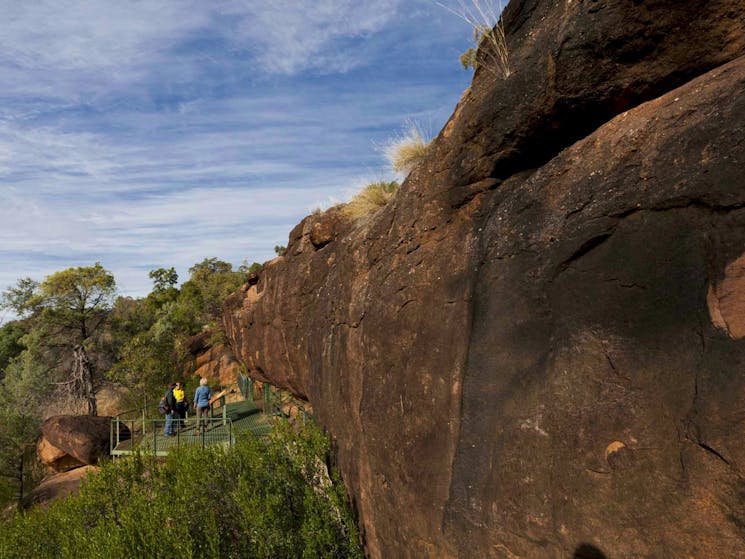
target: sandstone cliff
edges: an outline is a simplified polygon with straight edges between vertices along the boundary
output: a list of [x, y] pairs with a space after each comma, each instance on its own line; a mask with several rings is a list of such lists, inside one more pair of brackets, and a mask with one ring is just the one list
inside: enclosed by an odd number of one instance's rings
[[292, 231], [285, 257], [267, 263], [255, 284], [231, 296], [224, 320], [232, 348], [254, 376], [288, 389], [311, 402], [319, 421], [329, 430], [372, 557], [430, 557], [567, 558], [594, 547], [611, 557], [745, 557], [745, 444], [745, 374], [745, 5], [739, 0], [682, 3], [676, 0], [513, 0], [503, 15], [513, 72], [505, 81], [479, 71], [426, 159], [408, 178], [393, 202], [362, 223], [350, 223], [335, 211], [307, 218]]

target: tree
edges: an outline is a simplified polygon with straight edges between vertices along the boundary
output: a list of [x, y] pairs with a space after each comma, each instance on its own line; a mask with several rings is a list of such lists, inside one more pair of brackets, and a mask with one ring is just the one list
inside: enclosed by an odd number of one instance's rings
[[286, 251], [286, 246], [282, 245], [276, 245], [274, 248], [275, 254], [278, 256], [284, 256]]
[[21, 338], [26, 334], [26, 330], [21, 325], [20, 321], [12, 321], [0, 327], [0, 379], [3, 371], [11, 360], [22, 352], [24, 348]]
[[36, 350], [36, 336], [32, 333], [24, 338], [23, 343], [28, 349], [12, 359], [6, 368], [4, 377], [0, 384], [0, 503], [4, 504], [15, 497], [20, 505], [27, 487], [37, 483], [34, 468], [27, 467], [34, 462], [30, 458], [35, 452], [35, 444], [38, 437], [40, 414], [52, 386], [46, 370], [40, 365]]
[[148, 309], [152, 314], [156, 314], [165, 304], [176, 300], [179, 294], [179, 289], [175, 287], [178, 281], [178, 274], [172, 266], [170, 269], [160, 268], [149, 272], [149, 277], [153, 280], [154, 286], [152, 291], [146, 298], [145, 302]]
[[[125, 384], [133, 390], [147, 394], [169, 381], [176, 379], [192, 358], [186, 347], [186, 339], [207, 327], [217, 339], [222, 334], [221, 317], [223, 300], [245, 282], [246, 270], [242, 267], [233, 272], [232, 264], [213, 257], [206, 258], [189, 269], [190, 277], [178, 290], [171, 282], [175, 279], [175, 271], [163, 269], [155, 270], [149, 275], [155, 282], [154, 290], [145, 298], [145, 309], [152, 313], [153, 320], [147, 328], [139, 331], [129, 330], [132, 335], [118, 350], [117, 355], [119, 359], [109, 373], [109, 377]], [[120, 300], [115, 307], [113, 325], [120, 329], [133, 320], [127, 316], [124, 302]]]
[[178, 275], [174, 267], [168, 268], [170, 269], [161, 268], [150, 271], [148, 275], [151, 280], [152, 278], [154, 285], [154, 291], [164, 291], [170, 288], [174, 288], [178, 281]]
[[53, 340], [72, 351], [72, 372], [69, 384], [74, 395], [86, 399], [89, 415], [96, 415], [96, 403], [93, 388], [94, 365], [90, 359], [87, 346], [92, 337], [97, 333], [107, 317], [116, 293], [116, 287], [113, 275], [97, 262], [94, 266], [70, 268], [53, 274], [40, 283], [29, 301], [29, 305], [39, 313], [38, 320], [41, 327], [46, 329]]
[[38, 287], [38, 283], [30, 278], [20, 278], [15, 287], [10, 287], [4, 291], [0, 297], [0, 308], [8, 309], [20, 316], [28, 314], [32, 309], [32, 301]]
[[99, 262], [93, 266], [70, 268], [53, 274], [45, 279], [39, 286], [31, 300], [33, 307], [40, 309], [44, 320], [65, 330], [73, 335], [77, 345], [82, 345], [96, 332], [106, 318], [107, 312], [112, 306], [116, 290], [114, 276], [102, 267]]
[[183, 285], [178, 304], [182, 306], [186, 305], [190, 310], [198, 309], [197, 314], [198, 321], [202, 323], [197, 325], [198, 329], [205, 325], [219, 321], [224, 299], [245, 281], [245, 273], [240, 271], [233, 271], [232, 264], [213, 257], [205, 259], [189, 269], [190, 279]]

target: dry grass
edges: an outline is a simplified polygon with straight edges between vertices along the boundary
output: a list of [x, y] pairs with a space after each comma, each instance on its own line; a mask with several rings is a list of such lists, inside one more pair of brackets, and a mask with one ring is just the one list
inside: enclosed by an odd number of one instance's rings
[[425, 141], [421, 132], [415, 125], [411, 125], [407, 133], [404, 135], [391, 141], [384, 149], [385, 156], [389, 161], [395, 171], [399, 173], [408, 173], [422, 161], [427, 154], [431, 141]]
[[439, 2], [436, 3], [468, 23], [473, 28], [476, 45], [475, 51], [469, 50], [461, 57], [461, 61], [464, 66], [473, 66], [475, 71], [478, 68], [483, 68], [497, 77], [506, 78], [511, 74], [509, 63], [509, 56], [504, 29], [500, 16], [503, 7], [501, 0], [471, 0], [470, 4], [464, 0], [458, 0], [455, 6], [449, 6]]
[[372, 214], [379, 209], [387, 204], [400, 185], [395, 181], [388, 182], [384, 181], [380, 181], [368, 185], [355, 196], [350, 202], [343, 206], [342, 211], [343, 215], [357, 221], [362, 219]]

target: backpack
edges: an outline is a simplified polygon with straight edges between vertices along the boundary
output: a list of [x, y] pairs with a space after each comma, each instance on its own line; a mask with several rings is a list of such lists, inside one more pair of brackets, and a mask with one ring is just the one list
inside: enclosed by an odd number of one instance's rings
[[158, 413], [161, 415], [167, 415], [170, 411], [170, 409], [166, 400], [165, 397], [162, 397], [158, 405]]

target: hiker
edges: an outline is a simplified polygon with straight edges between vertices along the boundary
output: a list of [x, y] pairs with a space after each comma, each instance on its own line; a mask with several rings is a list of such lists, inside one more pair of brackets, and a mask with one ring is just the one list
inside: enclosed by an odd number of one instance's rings
[[177, 421], [177, 429], [182, 430], [184, 426], [184, 420], [186, 419], [187, 403], [185, 397], [185, 392], [181, 383], [176, 381], [173, 393], [175, 400], [175, 418]]
[[164, 432], [164, 436], [174, 436], [173, 420], [176, 414], [176, 400], [174, 393], [175, 384], [170, 384], [167, 389], [164, 396], [166, 403], [166, 418]]
[[208, 385], [207, 378], [202, 377], [199, 382], [199, 387], [196, 389], [194, 397], [194, 406], [196, 410], [197, 424], [195, 435], [200, 435], [200, 429], [204, 427], [206, 432], [206, 420], [210, 405], [211, 391]]

